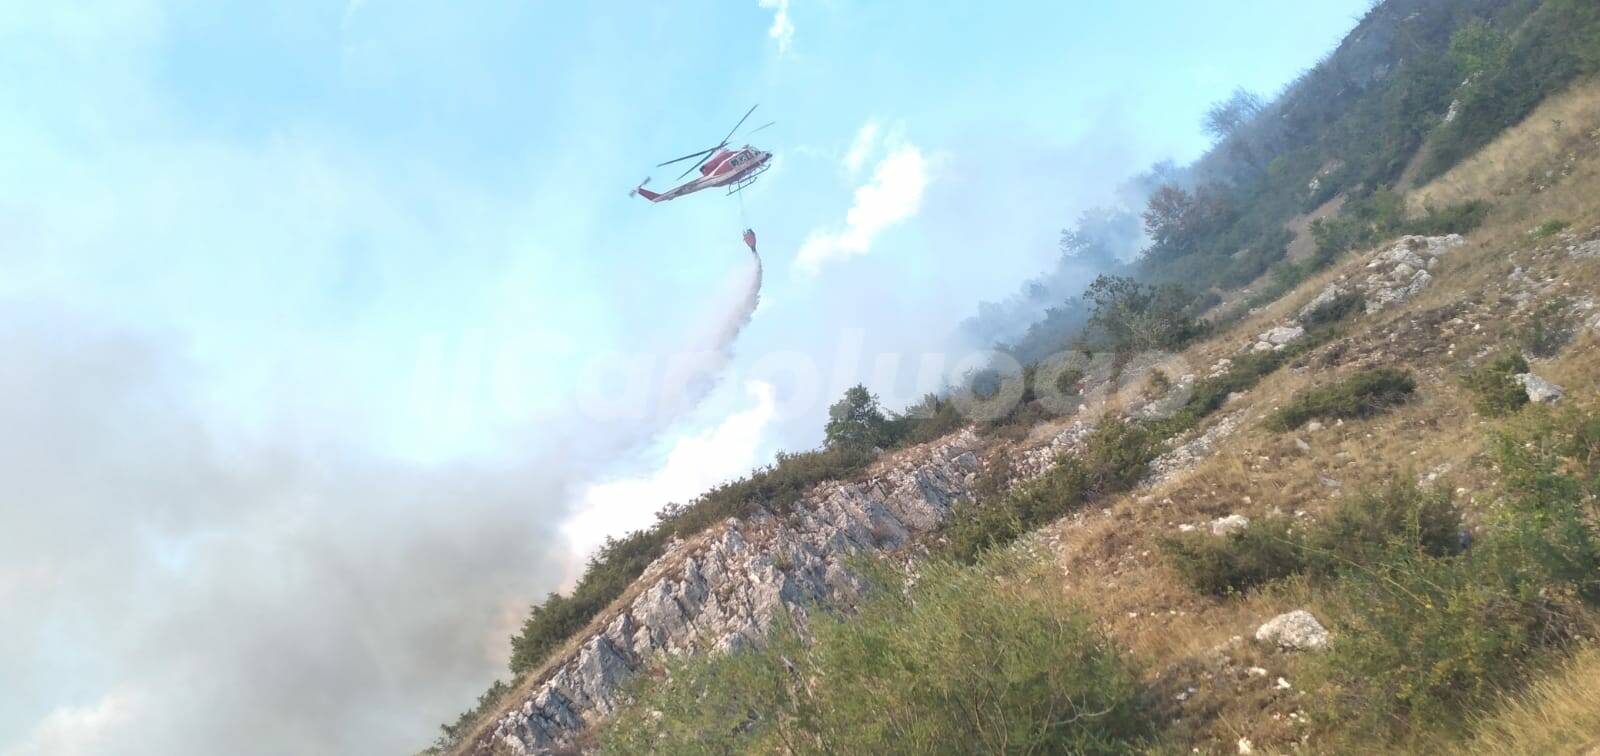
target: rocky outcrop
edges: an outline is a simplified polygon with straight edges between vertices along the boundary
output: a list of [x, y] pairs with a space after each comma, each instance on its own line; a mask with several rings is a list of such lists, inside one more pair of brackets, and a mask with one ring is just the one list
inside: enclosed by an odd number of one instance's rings
[[[1402, 237], [1390, 246], [1375, 253], [1366, 265], [1367, 275], [1359, 280], [1341, 280], [1326, 287], [1298, 313], [1296, 320], [1304, 321], [1320, 309], [1353, 292], [1361, 296], [1367, 313], [1371, 314], [1407, 301], [1432, 283], [1434, 276], [1430, 271], [1436, 268], [1438, 260], [1442, 255], [1464, 244], [1465, 240], [1458, 234], [1436, 237], [1414, 236]], [[1255, 349], [1260, 350], [1262, 341], [1257, 341]]]
[[[881, 464], [862, 480], [819, 484], [786, 516], [760, 515], [742, 520], [731, 519], [701, 537], [661, 557], [641, 577], [642, 590], [598, 632], [552, 668], [540, 685], [497, 723], [491, 738], [516, 753], [543, 753], [568, 742], [596, 715], [609, 715], [621, 702], [621, 682], [659, 655], [724, 651], [760, 644], [777, 619], [787, 613], [803, 624], [811, 607], [847, 607], [862, 589], [861, 578], [846, 565], [853, 554], [902, 548], [943, 520], [957, 500], [969, 493], [980, 467], [975, 434], [965, 431]], [[1071, 428], [1045, 447], [1058, 453], [1073, 445]], [[480, 752], [492, 744], [479, 742]]]
[[1370, 314], [1408, 300], [1432, 282], [1433, 277], [1429, 272], [1436, 264], [1441, 255], [1464, 244], [1464, 240], [1459, 234], [1436, 237], [1410, 236], [1403, 237], [1390, 247], [1376, 254], [1366, 267], [1370, 272], [1366, 278], [1355, 285], [1364, 294], [1366, 311]]
[[1237, 412], [1220, 420], [1188, 442], [1180, 444], [1150, 462], [1146, 485], [1157, 486], [1183, 471], [1190, 469], [1213, 453], [1218, 445], [1238, 428], [1242, 417]]

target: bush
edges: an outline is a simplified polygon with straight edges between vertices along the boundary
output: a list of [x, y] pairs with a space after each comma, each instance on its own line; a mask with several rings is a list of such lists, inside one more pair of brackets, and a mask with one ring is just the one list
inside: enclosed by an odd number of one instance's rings
[[1341, 321], [1364, 308], [1364, 298], [1358, 292], [1347, 292], [1323, 304], [1298, 319], [1302, 326], [1309, 329], [1328, 326]]
[[1302, 537], [1293, 530], [1291, 522], [1282, 516], [1253, 519], [1246, 527], [1221, 537], [1199, 531], [1163, 539], [1160, 543], [1169, 564], [1191, 588], [1201, 593], [1220, 597], [1244, 593], [1263, 584], [1303, 571], [1306, 563]]
[[905, 412], [890, 420], [890, 437], [895, 439], [894, 446], [901, 447], [927, 443], [959, 430], [967, 423], [952, 400], [929, 393], [920, 402], [907, 408]]
[[1531, 234], [1535, 239], [1544, 239], [1554, 235], [1563, 231], [1570, 227], [1570, 222], [1563, 219], [1553, 219], [1540, 224], [1534, 229]]
[[1467, 234], [1481, 226], [1492, 209], [1491, 203], [1478, 200], [1473, 200], [1448, 206], [1441, 210], [1431, 206], [1427, 207], [1422, 218], [1410, 220], [1400, 226], [1400, 230], [1407, 234], [1434, 236], [1453, 234]]
[[1498, 358], [1484, 366], [1468, 373], [1463, 379], [1463, 384], [1474, 396], [1474, 408], [1481, 413], [1494, 417], [1507, 415], [1516, 411], [1529, 402], [1525, 388], [1515, 380], [1515, 376], [1529, 371], [1529, 365], [1520, 354], [1512, 353]]
[[1239, 595], [1266, 583], [1306, 571], [1320, 578], [1379, 563], [1394, 549], [1418, 550], [1433, 557], [1454, 554], [1463, 550], [1460, 514], [1446, 494], [1423, 492], [1415, 486], [1396, 481], [1384, 490], [1367, 492], [1345, 499], [1329, 517], [1297, 532], [1293, 522], [1282, 516], [1259, 517], [1240, 529], [1221, 537], [1197, 531], [1161, 541], [1170, 566], [1196, 591], [1215, 596]]
[[[1394, 542], [1361, 565], [1345, 565], [1326, 596], [1323, 615], [1333, 620], [1334, 641], [1327, 651], [1309, 660], [1310, 679], [1318, 692], [1326, 723], [1339, 730], [1364, 732], [1385, 740], [1419, 735], [1421, 730], [1457, 727], [1507, 689], [1514, 689], [1582, 631], [1593, 631], [1581, 607], [1600, 602], [1600, 534], [1596, 530], [1594, 503], [1600, 491], [1600, 413], [1572, 409], [1561, 416], [1544, 411], [1529, 414], [1494, 439], [1494, 460], [1503, 477], [1498, 501], [1476, 545], [1463, 553]], [[1434, 545], [1442, 545], [1444, 528], [1440, 527]]]
[[1031, 753], [1118, 754], [1141, 751], [1155, 728], [1154, 716], [1135, 669], [1081, 608], [1062, 601], [1048, 571], [1035, 567], [1030, 574], [1007, 574], [1013, 566], [962, 567], [936, 561], [923, 565], [913, 587], [894, 580], [874, 592], [853, 618], [812, 617], [809, 646], [786, 624], [762, 650], [669, 661], [665, 673], [641, 681], [630, 704], [601, 728], [598, 741], [604, 753]]
[[1537, 358], [1548, 358], [1556, 356], [1577, 334], [1577, 321], [1570, 309], [1571, 301], [1563, 297], [1558, 297], [1543, 304], [1533, 312], [1527, 324], [1520, 330], [1519, 341], [1522, 348], [1527, 354]]
[[1372, 569], [1347, 572], [1325, 599], [1322, 615], [1333, 618], [1334, 643], [1309, 662], [1309, 675], [1331, 726], [1374, 734], [1386, 740], [1403, 737], [1413, 730], [1459, 723], [1470, 708], [1490, 701], [1497, 691], [1521, 681], [1542, 652], [1566, 636], [1559, 616], [1533, 587], [1497, 569], [1491, 560], [1471, 556], [1439, 557], [1396, 551]]
[[1377, 564], [1396, 547], [1437, 557], [1460, 553], [1464, 548], [1461, 514], [1445, 491], [1425, 491], [1416, 486], [1396, 479], [1386, 489], [1364, 492], [1344, 500], [1332, 515], [1312, 528], [1306, 541], [1308, 567], [1321, 575], [1331, 575], [1349, 567]]
[[1591, 0], [1547, 0], [1510, 36], [1498, 37], [1481, 26], [1465, 26], [1457, 32], [1460, 49], [1474, 54], [1456, 56], [1458, 79], [1472, 77], [1458, 94], [1458, 118], [1438, 128], [1431, 141], [1431, 148], [1420, 175], [1422, 182], [1438, 176], [1493, 140], [1500, 132], [1524, 119], [1546, 98], [1579, 77], [1600, 69], [1600, 7]]
[[1161, 349], [1177, 349], [1205, 333], [1204, 325], [1189, 311], [1193, 298], [1180, 286], [1144, 284], [1127, 277], [1101, 275], [1085, 291], [1085, 299], [1092, 304], [1092, 313], [1086, 331], [1093, 345], [1119, 353]]
[[1279, 350], [1247, 353], [1234, 358], [1228, 371], [1219, 376], [1205, 378], [1196, 384], [1184, 406], [1167, 419], [1153, 425], [1152, 432], [1158, 437], [1170, 437], [1186, 431], [1196, 426], [1207, 416], [1219, 409], [1233, 393], [1247, 390], [1291, 360], [1333, 339], [1337, 334], [1336, 328], [1324, 327], [1310, 330], [1306, 336]]
[[1331, 385], [1303, 392], [1269, 418], [1267, 424], [1270, 429], [1281, 431], [1293, 429], [1313, 419], [1355, 419], [1375, 415], [1407, 400], [1415, 389], [1415, 380], [1408, 371], [1391, 368], [1379, 368], [1360, 372]]
[[1043, 477], [1020, 486], [995, 501], [968, 501], [957, 505], [940, 529], [943, 554], [969, 564], [991, 548], [1004, 545], [1039, 526], [1059, 518], [1102, 496], [1130, 489], [1140, 481], [1157, 452], [1157, 439], [1146, 426], [1109, 417], [1090, 435], [1081, 454], [1062, 458]]

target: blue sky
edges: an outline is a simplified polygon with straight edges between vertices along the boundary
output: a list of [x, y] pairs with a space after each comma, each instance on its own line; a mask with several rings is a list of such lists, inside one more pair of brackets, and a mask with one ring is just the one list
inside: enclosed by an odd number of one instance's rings
[[[529, 599], [572, 579], [572, 562], [602, 535], [649, 522], [650, 511], [789, 450], [817, 444], [827, 401], [862, 380], [895, 404], [917, 393], [909, 372], [880, 369], [882, 355], [958, 354], [955, 324], [1053, 261], [1058, 230], [1156, 159], [1191, 160], [1207, 146], [1197, 124], [1206, 106], [1240, 86], [1270, 95], [1332, 47], [1366, 7], [1366, 0], [962, 4], [828, 0], [650, 3], [465, 2], [430, 6], [381, 0], [273, 3], [107, 0], [11, 5], [0, 17], [0, 301], [14, 352], [33, 358], [4, 374], [7, 448], [39, 455], [41, 437], [57, 438], [70, 467], [31, 466], [32, 504], [7, 503], [12, 543], [0, 564], [0, 616], [34, 603], [1, 655], [0, 753], [92, 750], [137, 716], [154, 752], [204, 750], [180, 738], [181, 707], [201, 706], [222, 731], [253, 732], [264, 750], [400, 750], [417, 744], [499, 670], [505, 632]], [[150, 634], [219, 623], [251, 641], [256, 603], [208, 613], [212, 592], [246, 584], [273, 596], [282, 636], [341, 635], [341, 665], [307, 655], [282, 686], [323, 685], [344, 694], [289, 734], [254, 719], [291, 696], [187, 700], [173, 677], [145, 662]], [[626, 195], [647, 174], [663, 187], [676, 174], [653, 164], [710, 145], [753, 103], [752, 124], [779, 121], [751, 140], [779, 158], [743, 202], [711, 192], [656, 206]], [[739, 239], [743, 216], [758, 231], [765, 268], [760, 307], [728, 352], [698, 362], [712, 382], [683, 407], [654, 407], [667, 363], [705, 341], [737, 308], [750, 265]], [[259, 671], [255, 655], [221, 642], [171, 650], [218, 686]], [[388, 633], [326, 608], [329, 563], [357, 596], [383, 597]], [[392, 550], [433, 568], [415, 575], [463, 596], [447, 618], [397, 585]], [[613, 364], [639, 369], [646, 411], [596, 417], [596, 388], [625, 384]], [[102, 594], [147, 597], [131, 606], [96, 608]], [[72, 539], [55, 537], [88, 519], [104, 524]], [[461, 557], [486, 532], [496, 545]], [[448, 655], [399, 665], [395, 656]]]

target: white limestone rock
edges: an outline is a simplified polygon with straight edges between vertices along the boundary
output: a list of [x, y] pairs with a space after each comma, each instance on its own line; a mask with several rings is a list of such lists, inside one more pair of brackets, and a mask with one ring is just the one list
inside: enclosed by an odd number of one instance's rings
[[1529, 401], [1535, 403], [1553, 403], [1564, 397], [1564, 388], [1532, 373], [1523, 373], [1513, 377], [1526, 391]]
[[1250, 521], [1247, 516], [1236, 514], [1232, 514], [1227, 516], [1214, 519], [1210, 524], [1210, 530], [1213, 535], [1224, 536], [1241, 530], [1247, 527]]
[[1318, 620], [1308, 611], [1302, 609], [1292, 611], [1275, 617], [1259, 627], [1255, 635], [1257, 641], [1293, 651], [1310, 651], [1325, 648], [1329, 641], [1329, 633]]

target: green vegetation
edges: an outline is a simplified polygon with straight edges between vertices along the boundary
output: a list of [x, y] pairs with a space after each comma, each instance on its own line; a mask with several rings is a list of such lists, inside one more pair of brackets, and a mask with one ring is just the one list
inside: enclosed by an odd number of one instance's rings
[[1572, 301], [1564, 297], [1558, 297], [1544, 303], [1533, 312], [1529, 320], [1518, 334], [1521, 347], [1528, 354], [1536, 358], [1549, 358], [1557, 355], [1577, 334], [1577, 320], [1572, 310]]
[[1461, 515], [1446, 495], [1423, 491], [1396, 481], [1385, 490], [1368, 492], [1345, 500], [1328, 519], [1302, 528], [1285, 516], [1269, 516], [1252, 520], [1247, 526], [1221, 537], [1197, 531], [1163, 539], [1161, 544], [1169, 564], [1195, 591], [1216, 596], [1242, 594], [1261, 585], [1303, 572], [1326, 577], [1351, 568], [1365, 568], [1381, 562], [1391, 550], [1401, 547], [1439, 557], [1461, 551]]
[[1408, 371], [1392, 368], [1378, 368], [1359, 372], [1330, 385], [1302, 392], [1268, 418], [1267, 428], [1282, 431], [1296, 428], [1313, 419], [1357, 419], [1375, 415], [1407, 400], [1416, 388], [1415, 380]]
[[825, 427], [826, 444], [830, 448], [851, 448], [867, 450], [891, 446], [893, 442], [893, 426], [880, 407], [877, 397], [870, 393], [864, 385], [859, 384], [848, 389], [843, 397], [829, 408], [829, 419]]
[[922, 566], [913, 586], [880, 571], [877, 587], [854, 617], [812, 616], [809, 645], [788, 626], [780, 627], [763, 650], [669, 661], [666, 669], [636, 687], [633, 702], [604, 726], [598, 740], [604, 753], [1040, 753], [1119, 754], [1140, 751], [1156, 728], [1155, 716], [1135, 669], [1081, 608], [1061, 601], [1049, 568], [997, 560], [969, 568], [935, 560]]
[[1304, 328], [1317, 328], [1333, 324], [1341, 321], [1364, 308], [1364, 298], [1358, 292], [1346, 292], [1321, 305], [1300, 317], [1299, 321]]
[[1089, 286], [1084, 297], [1092, 309], [1083, 339], [1087, 346], [1121, 355], [1139, 351], [1178, 349], [1206, 333], [1204, 326], [1188, 308], [1194, 299], [1184, 288], [1176, 285], [1155, 285], [1142, 283], [1127, 277], [1101, 275]]
[[1541, 101], [1581, 76], [1600, 70], [1600, 7], [1591, 0], [1544, 0], [1525, 22], [1510, 31], [1478, 20], [1463, 26], [1452, 35], [1448, 59], [1457, 77], [1468, 81], [1458, 94], [1457, 117], [1437, 130], [1421, 175], [1426, 179], [1438, 176], [1488, 143], [1502, 131], [1524, 119]]
[[1531, 232], [1534, 239], [1544, 239], [1568, 229], [1571, 225], [1569, 221], [1562, 219], [1553, 219], [1543, 222]]
[[894, 446], [899, 447], [928, 443], [958, 430], [968, 422], [961, 414], [953, 401], [935, 394], [926, 394], [922, 401], [907, 408], [904, 413], [891, 419], [890, 436], [895, 439]]
[[1327, 615], [1336, 619], [1336, 639], [1327, 652], [1308, 661], [1310, 676], [1318, 685], [1324, 717], [1330, 726], [1372, 734], [1388, 740], [1404, 739], [1427, 729], [1458, 725], [1504, 692], [1521, 684], [1591, 623], [1591, 611], [1600, 594], [1600, 537], [1593, 515], [1595, 497], [1600, 491], [1600, 414], [1574, 410], [1563, 415], [1536, 412], [1496, 440], [1495, 459], [1503, 475], [1502, 494], [1480, 541], [1464, 553], [1441, 555], [1394, 546], [1369, 568], [1341, 570], [1326, 600]]
[[1191, 588], [1203, 594], [1221, 596], [1244, 593], [1258, 586], [1302, 571], [1305, 566], [1302, 538], [1294, 531], [1292, 521], [1284, 517], [1266, 517], [1253, 520], [1245, 527], [1223, 536], [1198, 531], [1161, 539], [1160, 544], [1169, 564]]
[[1492, 417], [1503, 416], [1516, 411], [1529, 402], [1526, 391], [1515, 379], [1515, 375], [1529, 372], [1529, 365], [1521, 354], [1511, 353], [1497, 358], [1479, 369], [1469, 372], [1463, 379], [1463, 383], [1474, 396], [1474, 406], [1477, 411]]
[[1198, 426], [1203, 419], [1223, 406], [1231, 394], [1247, 391], [1264, 378], [1292, 360], [1332, 340], [1339, 332], [1329, 324], [1310, 329], [1305, 336], [1278, 350], [1265, 352], [1251, 352], [1234, 357], [1228, 370], [1219, 376], [1205, 378], [1196, 384], [1186, 403], [1170, 417], [1152, 425], [1153, 431], [1162, 438], [1168, 438]]
[[942, 554], [964, 562], [975, 562], [985, 551], [1010, 542], [1037, 527], [1071, 512], [1101, 496], [1129, 489], [1143, 476], [1148, 463], [1156, 454], [1155, 440], [1144, 426], [1116, 419], [1108, 419], [1097, 428], [1087, 441], [1082, 454], [1063, 457], [1043, 477], [1016, 488], [994, 501], [966, 502], [958, 505], [939, 530]]
[[1343, 502], [1331, 516], [1298, 529], [1281, 517], [1266, 517], [1223, 538], [1196, 533], [1164, 541], [1168, 563], [1196, 590], [1218, 596], [1236, 595], [1296, 574], [1309, 580], [1318, 615], [1329, 623], [1334, 639], [1326, 651], [1296, 659], [1300, 688], [1309, 692], [1319, 728], [1345, 741], [1347, 751], [1380, 750], [1458, 728], [1574, 646], [1573, 640], [1593, 631], [1593, 610], [1600, 601], [1600, 527], [1595, 518], [1595, 503], [1600, 495], [1600, 415], [1591, 408], [1555, 414], [1541, 408], [1494, 438], [1493, 462], [1502, 475], [1497, 501], [1471, 547], [1463, 536], [1460, 513], [1442, 491], [1428, 492], [1402, 482]]

